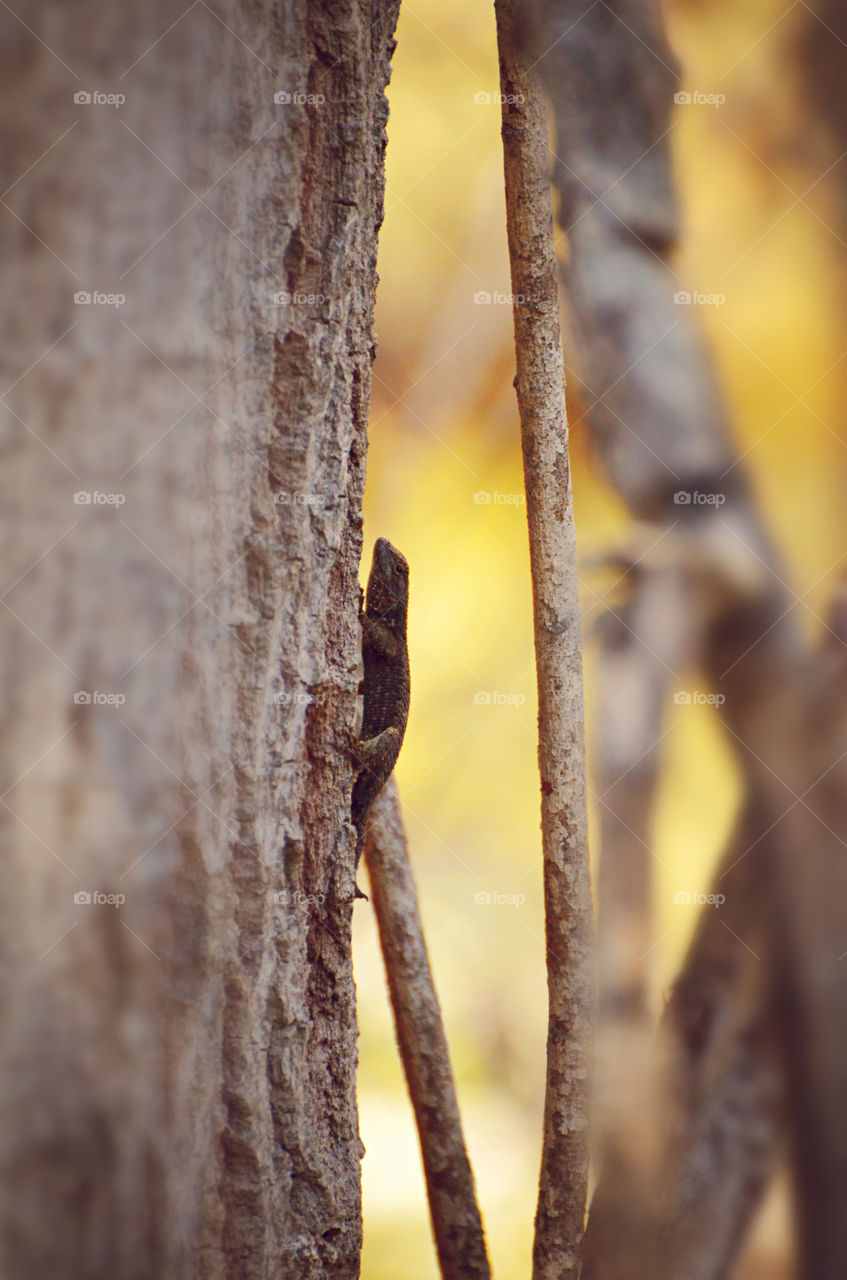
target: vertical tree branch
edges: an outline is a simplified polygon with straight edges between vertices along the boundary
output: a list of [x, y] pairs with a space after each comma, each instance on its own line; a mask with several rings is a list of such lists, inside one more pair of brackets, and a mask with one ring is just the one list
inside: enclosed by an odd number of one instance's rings
[[534, 1251], [535, 1280], [578, 1275], [584, 1223], [588, 1158], [589, 1064], [593, 1000], [592, 917], [587, 840], [582, 678], [577, 577], [555, 260], [545, 105], [539, 85], [518, 48], [514, 7], [507, 0], [496, 2], [503, 115], [503, 137], [507, 222], [513, 292], [517, 377], [530, 546], [539, 709], [539, 733], [549, 1006], [544, 1137]]
[[481, 1217], [476, 1198], [473, 1176], [463, 1137], [446, 1036], [428, 958], [396, 785], [392, 778], [374, 804], [364, 851], [385, 965], [397, 1039], [419, 1135], [433, 1231], [443, 1280], [489, 1280], [490, 1272]]

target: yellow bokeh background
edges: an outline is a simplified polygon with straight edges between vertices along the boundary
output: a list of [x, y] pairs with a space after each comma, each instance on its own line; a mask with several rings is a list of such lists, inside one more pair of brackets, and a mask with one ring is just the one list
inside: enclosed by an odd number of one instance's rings
[[[402, 7], [391, 87], [386, 212], [380, 240], [377, 333], [365, 515], [365, 578], [373, 539], [387, 535], [411, 562], [412, 715], [397, 771], [433, 968], [451, 1045], [462, 1113], [496, 1276], [509, 1280], [529, 1274], [540, 1145], [546, 1023], [535, 693], [527, 546], [509, 305], [475, 303], [475, 293], [509, 293], [498, 105], [476, 99], [499, 88], [492, 5], [418, 1]], [[678, 268], [683, 287], [725, 295], [724, 305], [697, 309], [763, 517], [782, 554], [798, 617], [811, 635], [819, 633], [843, 544], [844, 443], [837, 408], [844, 384], [834, 188], [821, 175], [834, 157], [808, 143], [793, 55], [796, 28], [808, 11], [773, 0], [738, 6], [687, 2], [668, 8], [669, 33], [687, 88], [726, 95], [726, 103], [677, 108], [672, 147], [685, 218]], [[415, 1130], [398, 1062], [373, 918], [366, 908], [356, 913], [355, 960], [358, 1000], [366, 1280], [429, 1280], [437, 1276]], [[738, 804], [738, 779], [718, 720], [704, 708], [671, 708], [655, 831], [656, 944], [652, 953], [657, 1006], [681, 960], [695, 917], [672, 904], [676, 890], [704, 891]], [[581, 562], [624, 543], [629, 522], [577, 428], [572, 433], [576, 519]], [[749, 1266], [785, 1255], [789, 1232], [784, 1194], [771, 1196], [749, 1252]], [[595, 707], [593, 622], [602, 611], [602, 579], [582, 572], [588, 733]], [[483, 891], [511, 896], [516, 902], [484, 905], [473, 899]]]

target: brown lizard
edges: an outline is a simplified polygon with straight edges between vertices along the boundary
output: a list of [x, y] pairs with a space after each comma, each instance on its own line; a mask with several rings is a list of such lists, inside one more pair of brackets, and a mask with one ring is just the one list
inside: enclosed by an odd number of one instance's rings
[[375, 543], [364, 608], [360, 605], [364, 675], [363, 688], [363, 717], [359, 737], [353, 742], [353, 757], [359, 767], [352, 793], [352, 821], [356, 828], [356, 867], [361, 857], [370, 807], [393, 770], [403, 742], [410, 704], [410, 672], [407, 639], [409, 568], [405, 559], [386, 538], [380, 538]]

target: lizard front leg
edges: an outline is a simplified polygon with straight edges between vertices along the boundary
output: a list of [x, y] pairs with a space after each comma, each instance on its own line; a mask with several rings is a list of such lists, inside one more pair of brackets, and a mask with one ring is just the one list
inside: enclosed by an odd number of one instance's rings
[[363, 649], [366, 645], [376, 654], [385, 658], [396, 658], [400, 651], [398, 639], [391, 629], [384, 623], [370, 617], [365, 613], [361, 613], [360, 618], [363, 634]]

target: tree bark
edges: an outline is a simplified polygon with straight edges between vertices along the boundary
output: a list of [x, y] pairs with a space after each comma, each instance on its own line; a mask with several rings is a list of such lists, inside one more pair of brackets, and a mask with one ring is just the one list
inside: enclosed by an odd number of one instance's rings
[[533, 1257], [533, 1275], [539, 1280], [579, 1275], [587, 1189], [589, 1100], [594, 1000], [593, 925], [588, 853], [581, 636], [562, 350], [561, 346], [544, 94], [519, 46], [515, 8], [510, 0], [496, 0], [505, 184], [517, 372], [515, 380], [520, 416], [533, 594], [534, 635], [539, 707], [539, 756], [549, 1010], [543, 1147]]
[[[273, 7], [196, 4], [179, 16], [164, 0], [123, 9], [90, 0], [69, 8], [40, 0], [20, 20], [3, 10], [3, 117], [24, 122], [5, 152], [0, 223], [8, 269], [3, 351], [7, 564], [1, 615], [6, 723], [2, 752], [3, 1035], [0, 1050], [0, 1271], [27, 1280], [170, 1277], [355, 1277], [361, 1242], [359, 1139], [354, 1089], [356, 1025], [350, 954], [353, 843], [349, 817], [351, 768], [337, 737], [354, 720], [358, 653], [357, 598], [377, 232], [382, 215], [385, 96], [397, 3], [378, 0]], [[123, 305], [73, 303], [78, 290], [125, 295]], [[73, 99], [96, 92], [124, 95], [120, 105]], [[80, 892], [124, 901], [73, 900]]]

